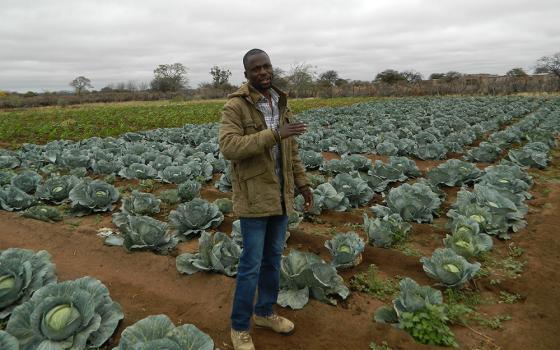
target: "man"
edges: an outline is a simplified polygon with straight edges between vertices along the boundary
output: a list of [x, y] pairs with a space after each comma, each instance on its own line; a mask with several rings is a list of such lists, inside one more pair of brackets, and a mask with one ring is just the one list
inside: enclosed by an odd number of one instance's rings
[[[234, 211], [239, 216], [243, 243], [243, 251], [239, 262], [231, 318], [231, 337], [235, 350], [255, 350], [249, 331], [251, 316], [256, 326], [264, 327], [283, 334], [291, 334], [294, 330], [294, 323], [274, 313], [272, 305], [276, 304], [279, 289], [280, 263], [285, 240], [288, 216], [293, 211], [294, 187], [298, 188], [305, 198], [305, 211], [311, 207], [313, 198], [305, 173], [305, 169], [299, 157], [297, 141], [294, 137], [307, 131], [305, 124], [295, 122], [288, 107], [286, 94], [272, 85], [273, 71], [269, 56], [261, 49], [252, 49], [243, 56], [244, 72], [247, 82], [240, 87], [238, 91], [230, 95], [223, 109], [219, 133], [219, 145], [224, 158], [231, 161], [231, 175]], [[253, 302], [257, 290], [257, 300], [255, 306]]]

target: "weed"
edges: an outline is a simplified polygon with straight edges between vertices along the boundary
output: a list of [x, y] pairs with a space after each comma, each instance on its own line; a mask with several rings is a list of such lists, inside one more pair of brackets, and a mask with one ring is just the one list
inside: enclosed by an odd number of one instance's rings
[[393, 248], [403, 253], [404, 255], [409, 256], [413, 256], [418, 257], [422, 255], [419, 251], [414, 248], [410, 243], [405, 242], [401, 242], [401, 243], [394, 245]]
[[506, 291], [500, 291], [499, 303], [512, 304], [516, 303], [522, 299], [521, 295], [520, 295], [516, 293], [510, 293]]
[[463, 304], [467, 307], [471, 309], [475, 309], [479, 305], [488, 302], [482, 299], [481, 295], [477, 292], [469, 290], [457, 290], [449, 288], [445, 292], [446, 299], [448, 304], [451, 305]]
[[96, 214], [95, 219], [95, 225], [98, 226], [101, 222], [102, 218], [100, 214]]
[[381, 345], [379, 345], [374, 342], [370, 343], [369, 348], [370, 346], [370, 350], [392, 350], [392, 348], [388, 346], [387, 342], [386, 341], [382, 341]]
[[512, 319], [510, 315], [505, 314], [501, 315], [497, 315], [493, 317], [489, 317], [489, 316], [485, 314], [477, 313], [472, 319], [477, 322], [478, 325], [484, 327], [489, 328], [493, 330], [498, 330], [503, 328], [503, 321], [507, 321]]
[[526, 262], [517, 260], [510, 256], [502, 260], [500, 265], [507, 277], [514, 279], [520, 276], [526, 264]]
[[406, 331], [416, 340], [423, 344], [451, 346], [458, 347], [454, 334], [446, 324], [449, 320], [446, 314], [446, 309], [444, 305], [435, 305], [427, 304], [425, 309], [414, 312], [406, 312], [402, 313], [401, 326]]
[[145, 180], [141, 180], [139, 183], [140, 188], [145, 192], [151, 192], [154, 190], [155, 186], [155, 181], [151, 179], [143, 179]]
[[367, 272], [359, 273], [352, 277], [350, 281], [350, 288], [356, 291], [363, 292], [375, 297], [376, 298], [382, 300], [387, 300], [393, 298], [399, 290], [398, 281], [392, 278], [382, 279], [378, 276], [378, 269], [373, 263], [369, 267]]
[[83, 220], [78, 220], [74, 221], [68, 221], [67, 224], [68, 225], [72, 228], [74, 229], [80, 226], [80, 225], [82, 221]]
[[508, 246], [509, 251], [508, 255], [511, 257], [519, 257], [523, 255], [524, 251], [521, 247], [516, 246], [512, 241]]

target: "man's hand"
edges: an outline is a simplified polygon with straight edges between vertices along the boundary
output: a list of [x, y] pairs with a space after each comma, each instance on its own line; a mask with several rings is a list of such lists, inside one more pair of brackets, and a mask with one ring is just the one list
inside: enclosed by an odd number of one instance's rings
[[313, 205], [313, 193], [308, 185], [301, 190], [301, 192], [304, 198], [304, 212], [308, 212]]
[[281, 127], [278, 130], [279, 135], [281, 139], [282, 139], [293, 136], [297, 136], [302, 134], [306, 132], [306, 124], [299, 122], [295, 122], [297, 123], [286, 123]]

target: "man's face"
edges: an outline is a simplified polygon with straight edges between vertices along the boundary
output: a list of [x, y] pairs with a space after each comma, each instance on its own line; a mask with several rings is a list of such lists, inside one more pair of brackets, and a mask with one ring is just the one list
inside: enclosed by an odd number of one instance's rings
[[248, 57], [247, 66], [245, 72], [245, 76], [253, 87], [260, 91], [268, 90], [271, 87], [273, 75], [273, 69], [269, 57], [265, 53], [260, 53]]

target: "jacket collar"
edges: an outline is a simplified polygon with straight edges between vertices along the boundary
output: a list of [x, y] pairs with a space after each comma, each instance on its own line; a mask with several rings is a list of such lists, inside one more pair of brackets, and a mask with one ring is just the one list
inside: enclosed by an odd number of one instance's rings
[[[254, 105], [258, 101], [262, 98], [262, 94], [248, 83], [243, 83], [237, 91], [229, 95], [228, 94], [228, 99], [236, 97], [242, 97]], [[287, 94], [272, 84], [272, 89], [278, 93], [279, 97], [279, 105], [284, 107], [287, 103]]]

